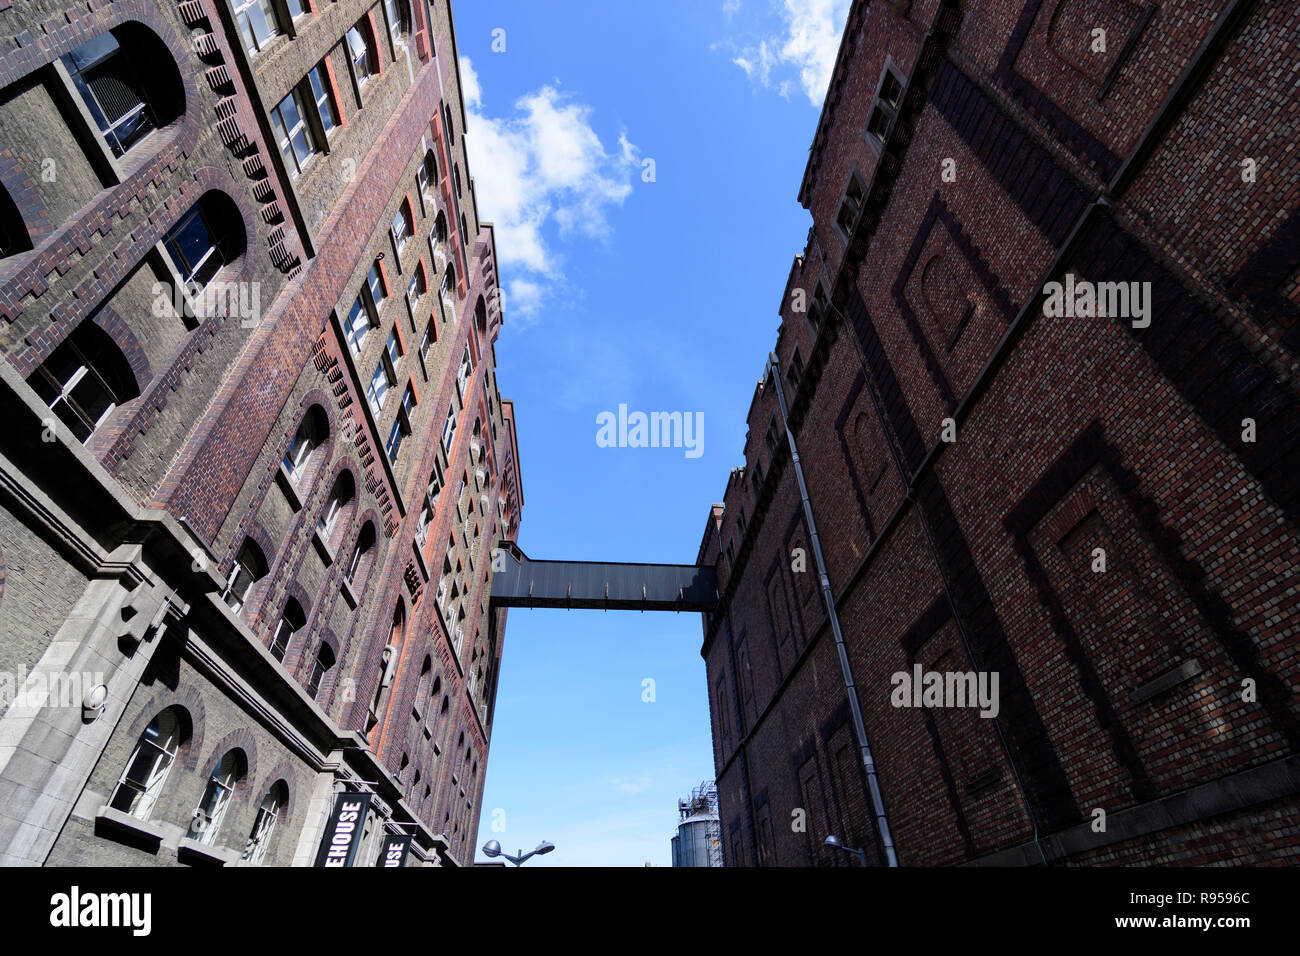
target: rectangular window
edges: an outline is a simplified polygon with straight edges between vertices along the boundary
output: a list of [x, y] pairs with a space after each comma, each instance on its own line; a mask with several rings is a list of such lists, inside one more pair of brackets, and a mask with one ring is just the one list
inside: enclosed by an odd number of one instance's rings
[[450, 453], [457, 425], [455, 408], [449, 410], [444, 426], [444, 430], [442, 439], [445, 450]]
[[248, 53], [256, 53], [263, 49], [267, 42], [280, 33], [281, 29], [274, 7], [273, 0], [235, 0], [235, 16]]
[[[412, 278], [407, 290], [407, 302], [413, 314], [415, 311], [418, 303], [425, 291], [422, 272], [417, 271]], [[423, 350], [420, 355], [423, 357]]]
[[387, 298], [387, 294], [378, 262], [377, 260], [368, 274], [367, 285], [372, 301], [377, 312]]
[[271, 119], [278, 145], [291, 176], [299, 175], [312, 155], [319, 151], [311, 127], [307, 122], [303, 96], [300, 88], [296, 88], [271, 110]]
[[339, 125], [339, 115], [327, 77], [325, 66], [323, 62], [309, 72], [308, 79], [319, 118], [322, 131], [327, 134]]
[[433, 319], [431, 318], [422, 337], [419, 347], [419, 355], [422, 362], [426, 362], [429, 353], [437, 340], [435, 325]]
[[837, 225], [846, 240], [852, 233], [861, 212], [864, 195], [864, 190], [856, 173], [851, 175], [836, 220]]
[[372, 411], [377, 415], [381, 411], [388, 392], [396, 383], [395, 375], [389, 371], [389, 362], [385, 353], [373, 374], [371, 382], [367, 389], [367, 394]]
[[391, 231], [394, 244], [399, 252], [403, 249], [410, 235], [410, 225], [406, 213], [404, 204], [398, 210], [392, 221]]
[[404, 416], [400, 412], [394, 422], [386, 446], [386, 452], [391, 463], [396, 464], [405, 438], [409, 431], [409, 427], [404, 425]]
[[286, 0], [286, 6], [291, 20], [295, 20], [307, 12], [304, 5], [303, 0]]
[[395, 0], [385, 0], [385, 10], [393, 43], [400, 43], [402, 35], [406, 32], [407, 28], [404, 17], [405, 13], [405, 4]]
[[346, 38], [358, 85], [364, 84], [367, 79], [375, 72], [373, 54], [367, 39], [360, 25], [349, 28]]
[[877, 147], [882, 146], [900, 106], [903, 86], [901, 77], [888, 65], [883, 72], [878, 91], [869, 116], [866, 132]]
[[403, 394], [401, 407], [399, 409], [387, 443], [387, 451], [390, 462], [396, 464], [403, 443], [412, 431], [410, 417], [414, 410], [416, 403], [413, 388], [409, 383]]
[[355, 356], [359, 356], [365, 339], [374, 325], [369, 309], [364, 301], [364, 294], [359, 294], [353, 304], [345, 325], [345, 335], [350, 349]]

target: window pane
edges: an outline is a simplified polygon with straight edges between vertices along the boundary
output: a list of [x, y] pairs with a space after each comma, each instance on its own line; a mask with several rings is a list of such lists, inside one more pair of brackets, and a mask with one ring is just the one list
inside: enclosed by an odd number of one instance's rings
[[213, 244], [211, 235], [201, 215], [196, 212], [183, 221], [169, 236], [167, 243], [177, 260], [176, 264], [184, 279], [188, 280], [192, 278], [196, 267], [212, 248]]

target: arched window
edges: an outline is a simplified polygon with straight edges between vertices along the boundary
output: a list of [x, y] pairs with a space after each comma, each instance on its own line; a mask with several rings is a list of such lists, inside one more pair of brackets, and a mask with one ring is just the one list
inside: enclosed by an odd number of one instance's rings
[[[149, 134], [179, 118], [185, 111], [184, 84], [171, 53], [159, 37], [142, 24], [131, 22], [100, 35], [61, 57], [61, 61], [105, 142], [115, 157], [120, 158], [139, 145]], [[148, 70], [138, 68], [148, 63]]]
[[344, 576], [349, 585], [354, 585], [364, 577], [372, 558], [376, 540], [376, 533], [373, 523], [368, 521], [362, 528]]
[[427, 199], [433, 200], [434, 185], [438, 180], [438, 169], [435, 151], [432, 149], [428, 149], [417, 171], [417, 181], [421, 191]]
[[283, 661], [290, 643], [295, 633], [304, 629], [306, 625], [306, 616], [299, 602], [293, 598], [289, 598], [286, 603], [284, 611], [279, 621], [270, 647], [270, 651], [277, 661]]
[[284, 456], [282, 463], [290, 479], [297, 485], [307, 472], [309, 463], [313, 453], [325, 440], [328, 430], [327, 420], [323, 409], [318, 405], [313, 405], [304, 416]]
[[309, 696], [315, 699], [323, 683], [325, 677], [335, 663], [335, 655], [333, 649], [328, 644], [321, 644], [313, 663], [306, 690]]
[[170, 707], [157, 714], [144, 730], [117, 784], [109, 802], [110, 807], [142, 820], [147, 820], [161, 792], [178, 750], [188, 739], [190, 730], [188, 716], [178, 708]]
[[247, 773], [247, 758], [241, 749], [235, 748], [225, 753], [214, 765], [208, 777], [204, 792], [192, 815], [187, 836], [209, 847], [214, 843], [236, 788]]
[[455, 318], [453, 293], [459, 295], [457, 277], [454, 263], [448, 263], [440, 288], [440, 293], [449, 309], [453, 309], [452, 318]]
[[[222, 192], [214, 190], [203, 195], [163, 238], [162, 245], [171, 266], [179, 276], [183, 287], [191, 297], [199, 296], [213, 281], [225, 266], [236, 261], [246, 250], [246, 237], [242, 215], [233, 200]], [[205, 316], [210, 311], [205, 307], [194, 311]]]
[[355, 482], [350, 471], [341, 471], [335, 481], [326, 504], [318, 520], [317, 530], [323, 540], [328, 544], [332, 544], [340, 525], [340, 515], [355, 496]]
[[432, 686], [429, 692], [429, 703], [431, 708], [438, 699], [442, 689], [441, 675], [437, 675], [434, 679]]
[[252, 865], [261, 865], [264, 861], [279, 817], [287, 804], [288, 794], [287, 784], [282, 780], [278, 780], [270, 787], [259, 805], [252, 829], [242, 854], [242, 859]]
[[40, 397], [81, 442], [85, 442], [119, 405], [140, 395], [134, 374], [121, 351], [108, 334], [91, 320], [86, 319], [60, 344], [29, 378], [28, 382]]
[[480, 335], [486, 335], [487, 329], [487, 312], [486, 303], [484, 297], [480, 294], [475, 306], [475, 314], [476, 324]]
[[268, 569], [266, 559], [258, 545], [249, 538], [245, 538], [229, 573], [221, 597], [237, 614], [244, 606], [253, 583], [264, 576]]
[[448, 230], [445, 213], [440, 209], [435, 219], [432, 232], [432, 236], [435, 246], [441, 246], [446, 243], [448, 235]]
[[426, 697], [429, 691], [430, 682], [432, 678], [431, 661], [431, 657], [426, 655], [422, 663], [415, 699], [417, 711], [424, 707]]

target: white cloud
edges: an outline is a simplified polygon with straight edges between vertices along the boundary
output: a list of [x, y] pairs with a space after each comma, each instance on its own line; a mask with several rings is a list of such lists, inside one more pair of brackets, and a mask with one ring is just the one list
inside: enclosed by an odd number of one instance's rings
[[[733, 51], [732, 62], [763, 87], [774, 89], [787, 99], [796, 83], [815, 107], [820, 107], [825, 97], [851, 0], [782, 0], [779, 11], [782, 23], [782, 32], [742, 43], [732, 42], [715, 45], [728, 47]], [[728, 6], [724, 4], [724, 12], [735, 13]]]
[[732, 16], [740, 10], [741, 4], [741, 0], [724, 0], [722, 7], [723, 13], [728, 17]]
[[553, 85], [545, 85], [515, 101], [513, 116], [495, 117], [483, 113], [482, 89], [469, 57], [461, 57], [461, 73], [468, 118], [467, 143], [482, 218], [495, 224], [499, 262], [507, 274], [507, 310], [525, 322], [537, 316], [547, 300], [564, 285], [563, 257], [554, 247], [554, 238], [565, 240], [575, 237], [604, 238], [610, 233], [608, 210], [621, 205], [631, 193], [630, 171], [639, 165], [639, 150], [621, 133], [615, 150], [607, 150], [592, 126], [592, 108], [573, 101]]
[[609, 781], [615, 788], [624, 793], [631, 795], [639, 794], [652, 786], [652, 780], [648, 777], [643, 776], [635, 780], [630, 780], [622, 777], [613, 779]]

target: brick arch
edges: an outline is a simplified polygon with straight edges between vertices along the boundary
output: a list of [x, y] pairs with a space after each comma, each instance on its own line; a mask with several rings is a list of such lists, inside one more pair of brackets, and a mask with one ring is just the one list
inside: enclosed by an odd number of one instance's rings
[[153, 372], [147, 357], [137, 338], [126, 320], [109, 305], [104, 304], [89, 318], [108, 335], [119, 348], [136, 378], [137, 385], [142, 393], [152, 380]]
[[131, 740], [137, 742], [152, 719], [168, 707], [174, 706], [183, 711], [190, 722], [189, 735], [185, 742], [178, 748], [175, 765], [190, 771], [196, 769], [198, 756], [203, 746], [206, 712], [202, 696], [193, 686], [182, 683], [174, 690], [162, 690], [149, 699], [132, 723], [129, 729]]
[[[251, 253], [257, 232], [251, 206], [228, 171], [209, 166], [196, 170], [191, 179], [183, 181], [165, 204], [161, 199], [157, 211], [166, 215], [155, 215], [139, 225], [116, 251], [121, 252], [126, 243], [131, 242], [132, 255], [106, 253], [98, 268], [74, 290], [62, 296], [50, 315], [50, 324], [38, 338], [29, 333], [30, 346], [11, 359], [22, 377], [28, 377], [80, 323], [103, 298], [103, 288], [115, 290], [140, 265], [166, 233], [206, 195], [217, 192], [229, 199], [238, 211], [245, 230], [245, 249], [235, 262], [236, 270], [223, 281], [249, 282], [254, 274], [255, 257]], [[31, 268], [24, 269], [14, 280], [5, 283], [1, 291], [9, 293], [18, 301], [38, 288], [44, 291], [44, 280], [34, 271], [45, 259], [39, 255]], [[151, 379], [150, 395], [141, 394], [141, 399], [151, 399], [164, 383], [170, 386], [178, 382], [183, 362], [177, 360], [165, 374]], [[150, 400], [141, 402], [130, 422], [124, 424], [124, 436], [147, 429], [140, 423], [151, 421], [149, 410], [154, 403]], [[202, 334], [202, 327], [187, 336], [187, 346]], [[93, 211], [78, 222], [94, 222], [100, 213]], [[204, 322], [224, 321], [229, 316], [209, 316]], [[55, 269], [52, 263], [41, 276]]]
[[185, 108], [180, 120], [166, 128], [177, 127], [179, 152], [186, 154], [191, 153], [199, 134], [198, 112], [201, 101], [197, 80], [202, 70], [186, 71], [185, 64], [193, 60], [193, 52], [155, 3], [136, 3], [103, 5], [91, 12], [85, 12], [83, 3], [75, 19], [67, 16], [57, 29], [48, 29], [37, 42], [25, 43], [0, 56], [0, 73], [5, 85], [11, 85], [37, 70], [51, 63], [90, 40], [116, 28], [134, 23], [147, 28], [167, 49], [175, 63], [185, 97]]
[[384, 527], [382, 518], [374, 506], [368, 506], [355, 520], [352, 531], [347, 540], [348, 548], [344, 555], [344, 561], [350, 561], [352, 551], [358, 543], [362, 530], [368, 522], [373, 525], [375, 534], [374, 553], [361, 581], [352, 589], [360, 602], [363, 601], [364, 593], [368, 588], [375, 568], [379, 561], [379, 550], [381, 538], [381, 532]]
[[287, 792], [287, 796], [284, 807], [277, 817], [277, 831], [280, 826], [289, 824], [293, 818], [297, 789], [294, 785], [296, 765], [293, 761], [283, 757], [262, 779], [253, 791], [255, 801], [260, 802], [272, 785], [279, 781], [283, 781]]
[[[245, 727], [238, 727], [228, 733], [213, 745], [209, 751], [207, 763], [214, 764], [229, 751], [238, 748], [245, 754], [246, 766], [243, 782], [257, 780], [257, 763], [256, 744], [251, 731]], [[245, 787], [242, 795], [236, 787], [235, 799], [244, 804], [248, 802], [247, 792], [249, 788]], [[200, 767], [208, 764], [199, 764]]]
[[326, 711], [332, 704], [333, 694], [340, 681], [340, 676], [345, 665], [338, 638], [330, 628], [324, 627], [321, 631], [319, 638], [312, 646], [314, 652], [304, 660], [314, 661], [322, 646], [329, 647], [334, 656], [334, 664], [326, 674], [317, 690], [315, 701]]
[[[326, 491], [315, 516], [319, 519], [339, 478], [346, 472], [351, 476], [353, 484], [353, 498], [341, 509], [338, 519], [338, 524], [335, 533], [341, 546], [348, 536], [347, 530], [353, 526], [356, 514], [360, 506], [360, 496], [364, 486], [357, 477], [360, 472], [358, 464], [349, 456], [345, 455], [334, 460], [325, 476], [322, 486]], [[340, 555], [336, 552], [335, 559], [339, 559]]]
[[300, 401], [288, 428], [279, 437], [276, 457], [272, 461], [272, 468], [277, 468], [282, 459], [289, 450], [289, 446], [313, 408], [319, 408], [325, 419], [325, 434], [317, 448], [320, 458], [308, 469], [307, 478], [303, 482], [303, 490], [316, 489], [316, 482], [325, 470], [324, 462], [328, 462], [334, 456], [334, 438], [339, 430], [329, 409], [334, 405], [322, 389], [311, 389]]
[[265, 528], [254, 517], [235, 535], [220, 566], [223, 576], [229, 573], [245, 538], [251, 539], [261, 550], [266, 564], [267, 570], [263, 577], [253, 582], [244, 603], [244, 607], [251, 609], [255, 612], [245, 619], [250, 628], [254, 629], [261, 617], [262, 605], [268, 595], [278, 552]]
[[31, 247], [35, 249], [53, 228], [48, 212], [33, 181], [10, 150], [0, 148], [0, 185], [7, 193], [22, 219]]
[[[44, 67], [94, 37], [128, 24], [138, 24], [152, 33], [167, 49], [176, 66], [185, 103], [181, 118], [158, 131], [160, 138], [124, 182], [101, 191], [94, 206], [56, 231], [47, 230], [34, 254], [24, 256], [15, 273], [0, 266], [5, 276], [0, 292], [7, 293], [11, 304], [3, 310], [12, 322], [23, 310], [22, 302], [29, 294], [38, 296], [48, 291], [44, 278], [57, 268], [66, 272], [66, 251], [100, 245], [100, 239], [109, 235], [115, 220], [149, 198], [150, 184], [160, 181], [192, 154], [199, 137], [201, 98], [197, 79], [202, 70], [186, 70], [183, 65], [192, 60], [192, 50], [154, 3], [114, 4], [103, 4], [92, 12], [82, 11], [42, 35], [39, 42], [26, 42], [0, 56], [0, 75], [8, 86]], [[78, 310], [69, 300], [76, 298], [83, 311], [73, 318], [84, 318], [84, 303], [97, 300], [89, 285], [117, 284], [121, 262], [132, 257], [108, 255], [105, 259], [110, 276], [89, 276], [81, 295], [65, 296], [60, 306], [68, 314]], [[118, 246], [118, 253], [126, 250], [130, 236]], [[147, 219], [152, 210], [145, 209], [141, 220]], [[155, 237], [142, 246], [152, 247]]]
[[294, 579], [285, 586], [284, 600], [280, 605], [282, 609], [290, 598], [298, 602], [304, 613], [304, 617], [309, 619], [314, 610], [313, 603], [310, 597], [298, 581]]

